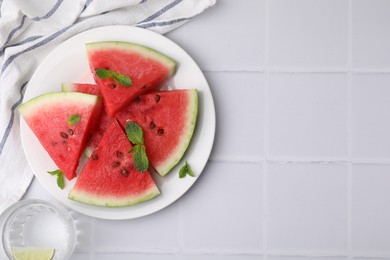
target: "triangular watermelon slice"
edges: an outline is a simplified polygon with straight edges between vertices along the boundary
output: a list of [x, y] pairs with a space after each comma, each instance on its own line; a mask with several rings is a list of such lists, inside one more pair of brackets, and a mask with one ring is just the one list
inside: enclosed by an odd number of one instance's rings
[[[107, 128], [110, 126], [114, 119], [108, 116], [104, 109], [103, 110], [97, 123], [96, 128], [92, 129], [88, 136], [86, 143], [84, 152], [87, 157], [91, 157], [90, 156], [102, 137]], [[89, 94], [101, 95], [98, 85], [94, 84], [76, 83], [62, 83], [62, 91], [67, 92], [80, 92], [84, 93]]]
[[100, 89], [97, 84], [79, 83], [72, 83], [66, 82], [68, 83], [62, 83], [62, 91], [67, 92], [80, 92], [88, 94], [96, 95], [101, 96]]
[[155, 92], [143, 95], [133, 102], [124, 110], [117, 114], [116, 118], [125, 129], [126, 121], [130, 120], [140, 125], [144, 133], [144, 141], [148, 158], [150, 162], [159, 174], [164, 177], [180, 160], [184, 154], [191, 140], [194, 130], [196, 122], [198, 109], [198, 95], [196, 89], [189, 89], [185, 90], [178, 90]]
[[[107, 114], [111, 117], [124, 108], [132, 101], [140, 95], [150, 91], [163, 84], [167, 79], [173, 75], [175, 71], [176, 63], [170, 58], [152, 49], [137, 44], [125, 42], [97, 42], [95, 43], [90, 43], [86, 45], [90, 68], [94, 76], [96, 82], [99, 86], [102, 94]], [[97, 69], [102, 69], [121, 74], [130, 78], [132, 82], [132, 86], [124, 86], [115, 81], [113, 78], [100, 79], [96, 74]]]
[[76, 170], [78, 166], [80, 157], [86, 143], [87, 135], [95, 125], [99, 117], [102, 110], [102, 106], [101, 97], [92, 95], [74, 92], [60, 92], [45, 94], [34, 98], [24, 103], [18, 107], [19, 112], [37, 137], [45, 149], [68, 180], [73, 179], [76, 175]]
[[128, 152], [132, 146], [118, 122], [115, 120], [107, 130], [82, 171], [69, 195], [69, 199], [92, 205], [112, 207], [117, 207], [133, 205], [150, 199], [160, 194], [159, 190], [148, 171], [142, 173], [135, 168], [132, 158], [133, 154]]

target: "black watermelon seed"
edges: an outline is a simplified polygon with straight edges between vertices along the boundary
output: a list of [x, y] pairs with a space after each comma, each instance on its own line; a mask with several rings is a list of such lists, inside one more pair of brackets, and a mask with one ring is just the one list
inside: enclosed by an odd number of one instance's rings
[[157, 94], [154, 96], [154, 100], [157, 102], [159, 102], [161, 97], [159, 96], [161, 95]]
[[68, 138], [68, 135], [66, 133], [62, 132], [61, 131], [61, 136], [64, 138]]
[[69, 135], [74, 135], [74, 131], [71, 129], [68, 130]]
[[115, 153], [117, 157], [121, 158], [122, 157], [124, 156], [123, 152], [119, 151], [115, 151], [117, 152]]
[[154, 129], [156, 126], [154, 122], [152, 120], [150, 123], [150, 127], [149, 125], [150, 129]]
[[141, 100], [140, 96], [139, 96], [135, 99], [135, 100], [138, 104]]
[[121, 173], [123, 174], [121, 175], [128, 176], [128, 171], [126, 169], [122, 169]]
[[115, 167], [116, 167], [120, 166], [120, 162], [118, 161], [114, 161], [113, 163], [112, 161], [112, 166]]
[[116, 88], [116, 84], [111, 84], [111, 88], [113, 89]]
[[160, 135], [163, 135], [164, 133], [164, 129], [163, 128], [159, 128], [157, 132], [159, 136]]
[[93, 160], [98, 160], [98, 155], [96, 154], [95, 153], [92, 157]]

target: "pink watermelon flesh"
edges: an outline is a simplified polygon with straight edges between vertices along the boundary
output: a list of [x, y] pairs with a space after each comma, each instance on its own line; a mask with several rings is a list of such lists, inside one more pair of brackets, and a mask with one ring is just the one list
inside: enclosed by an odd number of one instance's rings
[[[94, 127], [102, 110], [102, 105], [101, 98], [94, 95], [72, 92], [61, 92], [57, 93], [49, 93], [34, 98], [24, 103], [18, 107], [19, 112], [37, 137], [45, 149], [68, 180], [72, 179], [76, 176], [76, 172], [81, 154], [84, 149], [87, 137], [87, 133]], [[71, 115], [80, 115], [80, 121], [74, 125], [69, 124], [68, 120]]]
[[75, 184], [69, 195], [69, 199], [92, 205], [112, 207], [128, 206], [148, 200], [156, 196], [160, 193], [157, 187], [148, 171], [143, 173], [137, 170], [133, 164], [132, 153], [128, 153], [132, 146], [118, 122], [114, 120], [95, 149]]
[[196, 89], [178, 90], [151, 93], [142, 95], [135, 101], [130, 104], [127, 108], [116, 115], [117, 119], [125, 129], [127, 120], [132, 121], [140, 125], [144, 133], [144, 141], [148, 158], [150, 162], [159, 174], [163, 176], [167, 174], [180, 160], [184, 154], [191, 140], [196, 123], [198, 107], [198, 97]]
[[[93, 151], [101, 139], [106, 129], [110, 126], [114, 119], [110, 117], [108, 117], [107, 113], [103, 110], [98, 121], [96, 126], [88, 135], [84, 152], [87, 157], [90, 157]], [[94, 84], [70, 83], [62, 83], [62, 91], [69, 91], [80, 92], [84, 93], [89, 94], [101, 95], [98, 85]]]
[[80, 83], [62, 83], [62, 91], [65, 92], [80, 92], [88, 94], [101, 96], [100, 90], [98, 86], [99, 85], [94, 84]]
[[[93, 73], [96, 83], [99, 85], [107, 114], [111, 117], [124, 108], [137, 97], [144, 93], [149, 92], [164, 83], [168, 78], [172, 76], [175, 71], [175, 62], [168, 57], [156, 51], [146, 47], [132, 43], [122, 42], [98, 42], [96, 43], [90, 43], [86, 45], [91, 72]], [[116, 82], [112, 78], [104, 79], [100, 79], [95, 72], [98, 69], [105, 69], [128, 76], [132, 81], [132, 86], [127, 87], [123, 86]]]

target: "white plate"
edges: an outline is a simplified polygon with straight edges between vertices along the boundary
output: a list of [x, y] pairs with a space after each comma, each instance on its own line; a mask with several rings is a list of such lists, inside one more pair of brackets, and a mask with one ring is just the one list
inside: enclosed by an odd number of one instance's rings
[[[129, 219], [144, 216], [160, 210], [177, 200], [192, 186], [199, 177], [207, 162], [213, 145], [215, 130], [215, 110], [211, 91], [203, 74], [191, 57], [179, 46], [165, 37], [150, 31], [138, 28], [125, 26], [106, 26], [83, 32], [64, 42], [45, 58], [38, 68], [29, 82], [24, 98], [24, 102], [41, 94], [49, 92], [61, 91], [61, 82], [94, 82], [90, 73], [84, 44], [89, 42], [106, 41], [126, 41], [141, 44], [157, 50], [173, 58], [178, 64], [177, 72], [169, 83], [171, 87], [176, 89], [185, 88], [197, 88], [199, 92], [199, 109], [196, 129], [189, 148], [179, 164], [166, 177], [156, 177], [155, 179], [160, 189], [161, 194], [149, 201], [128, 207], [114, 208], [108, 208], [88, 205], [69, 200], [67, 196], [76, 179], [66, 183], [65, 189], [61, 190], [57, 187], [55, 178], [46, 172], [59, 168], [54, 163], [25, 122], [21, 118], [21, 136], [24, 150], [29, 163], [39, 181], [54, 197], [67, 206], [77, 211], [90, 216], [107, 219]], [[188, 176], [182, 179], [178, 178], [178, 170], [185, 161], [189, 162], [196, 176], [195, 178]]]

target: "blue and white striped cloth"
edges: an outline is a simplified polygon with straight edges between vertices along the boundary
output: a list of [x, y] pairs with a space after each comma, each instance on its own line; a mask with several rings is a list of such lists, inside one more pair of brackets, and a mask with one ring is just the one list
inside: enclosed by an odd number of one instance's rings
[[132, 25], [152, 30], [159, 33], [165, 33], [183, 24], [207, 8], [215, 4], [216, 0], [89, 0], [0, 0], [0, 213], [22, 197], [30, 183], [33, 175], [25, 158], [22, 148], [19, 129], [19, 117], [15, 109], [22, 101], [24, 92], [29, 80], [37, 66], [50, 51], [65, 40], [78, 33], [89, 29], [106, 25]]

